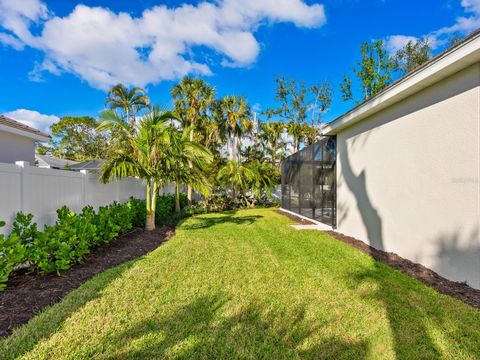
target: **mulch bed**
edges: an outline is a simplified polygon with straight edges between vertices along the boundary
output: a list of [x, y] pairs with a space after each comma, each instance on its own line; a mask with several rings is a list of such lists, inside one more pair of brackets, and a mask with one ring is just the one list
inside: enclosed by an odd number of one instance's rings
[[114, 240], [109, 244], [93, 249], [91, 253], [87, 255], [83, 262], [75, 265], [70, 269], [61, 273], [61, 277], [54, 274], [37, 274], [22, 272], [15, 273], [10, 279], [4, 292], [0, 292], [0, 337], [8, 336], [16, 326], [26, 323], [40, 310], [59, 301], [70, 292], [95, 275], [126, 261], [134, 259], [146, 254], [155, 249], [174, 235], [174, 228], [163, 226], [152, 232], [146, 232], [141, 229], [136, 229]]
[[[332, 231], [324, 231], [329, 235], [338, 240], [350, 245], [397, 270], [414, 278], [435, 289], [440, 293], [454, 297], [475, 308], [480, 309], [480, 290], [474, 289], [465, 283], [452, 281], [441, 276], [432, 270], [422, 265], [403, 258], [396, 254], [376, 249], [357, 239]], [[290, 214], [278, 212], [301, 224], [305, 224], [305, 220]]]

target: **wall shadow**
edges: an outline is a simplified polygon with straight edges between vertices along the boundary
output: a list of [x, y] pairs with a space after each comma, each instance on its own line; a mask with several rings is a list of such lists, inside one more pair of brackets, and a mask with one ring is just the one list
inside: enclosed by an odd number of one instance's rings
[[[459, 281], [466, 281], [467, 284], [480, 290], [480, 232], [478, 227], [472, 230], [468, 236], [463, 236], [459, 231], [449, 234], [442, 235], [435, 239], [435, 243], [437, 247], [435, 258], [436, 262], [432, 267], [433, 270], [445, 277]], [[467, 277], [474, 280], [466, 280]]]
[[[338, 151], [344, 182], [354, 196], [356, 201], [356, 205], [361, 217], [367, 232], [369, 244], [379, 250], [384, 250], [383, 236], [382, 231], [382, 221], [377, 210], [373, 205], [368, 194], [366, 187], [366, 174], [364, 169], [359, 175], [355, 175], [349, 161], [347, 147]], [[341, 212], [343, 212], [341, 220], [345, 218], [346, 216], [344, 209], [342, 208]]]
[[169, 316], [152, 317], [126, 329], [115, 338], [109, 340], [113, 345], [122, 344], [116, 354], [111, 355], [108, 359], [144, 359], [155, 358], [198, 359], [289, 358], [318, 359], [322, 358], [341, 359], [366, 359], [368, 351], [368, 343], [349, 341], [333, 336], [321, 342], [312, 341], [313, 345], [305, 345], [306, 341], [320, 328], [305, 317], [305, 307], [296, 307], [287, 314], [273, 311], [260, 303], [251, 303], [231, 315], [223, 316], [224, 306], [228, 308], [228, 301], [220, 294], [214, 295], [200, 297], [181, 307], [174, 313]]

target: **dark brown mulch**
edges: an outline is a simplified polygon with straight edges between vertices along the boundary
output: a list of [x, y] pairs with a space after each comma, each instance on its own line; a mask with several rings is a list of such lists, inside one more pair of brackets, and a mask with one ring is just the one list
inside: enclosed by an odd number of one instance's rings
[[299, 224], [304, 225], [315, 225], [315, 223], [311, 221], [304, 219], [289, 213], [279, 210], [276, 211], [276, 212], [284, 216], [285, 216]]
[[[397, 270], [414, 278], [435, 289], [440, 293], [454, 297], [475, 308], [480, 309], [480, 290], [474, 289], [465, 283], [452, 281], [441, 276], [432, 270], [422, 265], [403, 258], [396, 254], [376, 249], [357, 239], [332, 231], [324, 231], [336, 239], [350, 245]], [[302, 224], [306, 224], [304, 220], [296, 216], [279, 211], [280, 214], [284, 215], [297, 222]]]
[[126, 261], [134, 259], [146, 254], [155, 249], [174, 235], [174, 229], [170, 227], [161, 227], [152, 232], [146, 232], [141, 229], [137, 229], [114, 240], [109, 244], [95, 249], [84, 259], [83, 263], [75, 265], [70, 269], [61, 273], [61, 277], [54, 274], [47, 274], [41, 275], [22, 272], [18, 272], [11, 277], [4, 292], [0, 292], [0, 338], [9, 335], [16, 326], [26, 323], [40, 310], [47, 306], [57, 302], [70, 292], [95, 275], [103, 271]]

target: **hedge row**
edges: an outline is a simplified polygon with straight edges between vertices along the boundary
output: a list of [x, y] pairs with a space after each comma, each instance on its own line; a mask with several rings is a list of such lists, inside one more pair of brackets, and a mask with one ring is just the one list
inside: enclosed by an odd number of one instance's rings
[[[93, 207], [87, 205], [78, 215], [71, 211], [65, 206], [57, 210], [57, 222], [51, 226], [45, 226], [43, 231], [39, 231], [32, 214], [18, 213], [12, 225], [13, 229], [10, 235], [6, 237], [0, 233], [0, 292], [5, 288], [10, 274], [17, 266], [23, 264], [29, 267], [31, 271], [47, 273], [54, 272], [58, 273], [69, 268], [72, 264], [80, 261], [90, 252], [93, 247], [105, 244], [135, 227], [143, 227], [145, 223], [146, 208], [144, 200], [132, 199], [128, 202], [123, 204], [116, 203], [99, 208], [98, 212], [94, 211]], [[157, 198], [156, 221], [157, 225], [169, 223], [174, 220], [175, 197], [171, 195], [164, 195]], [[181, 200], [182, 205], [186, 206], [186, 197], [182, 195]], [[0, 222], [0, 227], [5, 225], [5, 222]]]

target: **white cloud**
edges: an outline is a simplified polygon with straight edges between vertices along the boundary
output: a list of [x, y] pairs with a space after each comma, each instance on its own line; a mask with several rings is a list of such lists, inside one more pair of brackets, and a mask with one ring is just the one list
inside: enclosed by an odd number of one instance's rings
[[478, 14], [480, 14], [480, 0], [462, 0], [461, 4], [465, 9], [466, 11]]
[[[45, 5], [38, 0], [0, 0], [0, 13], [9, 14], [0, 17], [0, 26], [9, 31], [8, 38], [0, 35], [0, 42], [19, 49], [21, 45], [27, 45], [45, 52], [45, 62], [37, 65], [30, 75], [33, 80], [41, 79], [41, 71], [56, 73], [63, 71], [74, 73], [95, 87], [105, 89], [118, 82], [142, 86], [168, 79], [176, 79], [188, 73], [211, 74], [211, 70], [205, 60], [197, 59], [196, 47], [209, 48], [221, 57], [219, 63], [224, 66], [246, 67], [254, 63], [260, 51], [260, 46], [255, 37], [255, 31], [265, 23], [290, 22], [299, 27], [313, 28], [322, 26], [326, 20], [323, 5], [318, 4], [308, 5], [302, 0], [221, 0], [213, 2], [203, 1], [196, 5], [185, 4], [171, 9], [162, 5], [145, 10], [141, 16], [135, 18], [126, 13], [115, 13], [106, 8], [78, 5], [67, 17], [52, 16]], [[33, 24], [42, 31], [36, 36], [29, 32]]]
[[5, 116], [18, 121], [26, 125], [46, 133], [49, 133], [49, 129], [50, 125], [60, 120], [58, 116], [52, 115], [48, 115], [42, 114], [37, 111], [30, 110], [24, 109], [18, 109], [4, 114]]
[[387, 36], [386, 44], [386, 48], [388, 52], [393, 54], [394, 53], [405, 46], [408, 42], [412, 41], [414, 42], [418, 40], [418, 38], [414, 36], [398, 35], [393, 35], [388, 37]]
[[[453, 25], [436, 30], [421, 37], [427, 39], [434, 50], [435, 49], [444, 46], [448, 43], [448, 38], [457, 33], [462, 35], [466, 35], [471, 32], [479, 28], [480, 28], [480, 0], [461, 0], [461, 4], [467, 16], [458, 17]], [[414, 36], [400, 35], [393, 35], [386, 38], [386, 46], [389, 51], [393, 52], [397, 50], [407, 43], [410, 40], [416, 40], [420, 39]]]

